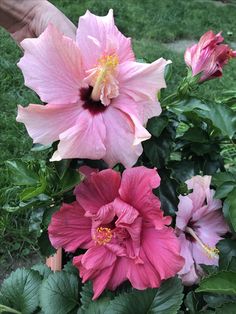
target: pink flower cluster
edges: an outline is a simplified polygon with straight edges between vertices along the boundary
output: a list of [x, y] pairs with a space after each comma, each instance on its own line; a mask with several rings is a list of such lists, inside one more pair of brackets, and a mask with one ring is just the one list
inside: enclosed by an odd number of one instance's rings
[[159, 186], [160, 180], [156, 170], [143, 167], [137, 167], [123, 171], [122, 179], [118, 172], [110, 169], [99, 172], [93, 172], [75, 189], [76, 201], [71, 204], [63, 204], [60, 210], [54, 214], [48, 229], [50, 240], [55, 248], [63, 247], [66, 251], [73, 252], [78, 248], [88, 249], [85, 254], [74, 257], [73, 264], [78, 268], [83, 281], [93, 280], [94, 299], [100, 295], [106, 287], [113, 290], [124, 281], [129, 280], [134, 288], [141, 289], [159, 287], [162, 280], [174, 276], [183, 266], [184, 260], [180, 255], [180, 245], [172, 228], [165, 226], [171, 224], [171, 217], [164, 217], [160, 207], [160, 200], [153, 194], [152, 189]]
[[[75, 41], [61, 34], [52, 24], [36, 39], [26, 39], [22, 43], [25, 54], [18, 64], [23, 73], [26, 85], [35, 91], [46, 105], [31, 104], [25, 108], [19, 106], [17, 120], [24, 123], [34, 142], [46, 145], [59, 140], [58, 146], [51, 159], [57, 161], [66, 158], [79, 158], [102, 159], [111, 167], [121, 162], [127, 169], [135, 164], [142, 151], [141, 142], [149, 139], [151, 135], [145, 128], [148, 119], [161, 114], [161, 108], [156, 96], [160, 89], [166, 87], [164, 77], [165, 66], [170, 62], [161, 58], [150, 64], [136, 62], [132, 49], [130, 38], [126, 38], [115, 26], [112, 9], [107, 16], [99, 17], [88, 12], [80, 18]], [[87, 249], [84, 254], [74, 257], [73, 264], [78, 268], [83, 281], [93, 280], [94, 300], [107, 288], [114, 290], [124, 281], [129, 280], [134, 288], [141, 289], [159, 287], [162, 280], [179, 274], [185, 284], [194, 284], [203, 272], [199, 264], [216, 265], [218, 261], [218, 252], [215, 245], [228, 230], [220, 210], [221, 202], [213, 199], [214, 191], [210, 189], [210, 176], [195, 177], [187, 182], [188, 188], [193, 190], [189, 195], [180, 197], [175, 231], [170, 227], [171, 217], [164, 217], [159, 200], [151, 191], [159, 186], [160, 180], [156, 170], [143, 167], [138, 167], [124, 170], [122, 177], [117, 171], [109, 169], [99, 172], [86, 169], [86, 178], [75, 190], [76, 201], [70, 204], [63, 204], [58, 212], [53, 215], [48, 231], [52, 245], [56, 248], [63, 248], [69, 252], [75, 252], [78, 248]], [[185, 61], [192, 70], [193, 76], [201, 73], [200, 82], [222, 75], [222, 69], [229, 59], [236, 55], [227, 45], [222, 45], [223, 37], [210, 31], [202, 36], [198, 44], [186, 50]]]
[[200, 82], [222, 76], [222, 72], [223, 68], [227, 63], [229, 59], [236, 57], [236, 51], [234, 51], [227, 45], [222, 43], [225, 39], [221, 36], [221, 32], [215, 35], [212, 31], [209, 31], [200, 38], [199, 42], [186, 50], [184, 56], [186, 64], [191, 68], [193, 76], [200, 74]]

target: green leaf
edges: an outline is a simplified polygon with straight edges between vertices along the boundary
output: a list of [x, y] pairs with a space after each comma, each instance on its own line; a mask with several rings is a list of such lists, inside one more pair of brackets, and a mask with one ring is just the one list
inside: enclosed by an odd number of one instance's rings
[[48, 149], [52, 147], [52, 146], [51, 144], [47, 145], [44, 145], [37, 143], [32, 145], [34, 146], [31, 148], [31, 151], [36, 152], [40, 152]]
[[40, 250], [40, 252], [43, 256], [48, 257], [54, 254], [56, 251], [52, 246], [49, 239], [47, 230], [44, 230], [41, 235], [38, 239], [38, 243]]
[[167, 164], [169, 165], [172, 172], [173, 177], [181, 182], [184, 182], [189, 179], [195, 175], [195, 170], [194, 168], [195, 164], [193, 161], [189, 160], [183, 160], [179, 161], [173, 161]]
[[170, 110], [180, 115], [181, 114], [192, 113], [196, 114], [200, 118], [210, 121], [213, 126], [222, 134], [227, 137], [232, 138], [236, 131], [236, 119], [234, 111], [226, 105], [220, 103], [208, 104], [204, 103], [198, 99], [191, 98], [185, 101], [182, 101], [175, 105], [170, 107]]
[[227, 314], [231, 314], [236, 313], [236, 303], [225, 303], [224, 305], [219, 308], [217, 308], [215, 313], [218, 314], [223, 314], [221, 313]]
[[234, 135], [236, 131], [236, 119], [235, 114], [233, 110], [227, 106], [223, 104], [211, 104], [209, 105], [208, 105], [210, 110], [208, 111], [203, 111], [201, 112], [201, 116], [206, 118], [210, 120], [215, 127], [219, 129], [222, 134], [230, 138], [232, 138]]
[[31, 213], [29, 221], [29, 230], [30, 232], [35, 231], [38, 237], [41, 233], [41, 224], [44, 212], [44, 208], [40, 207], [39, 207], [35, 209], [31, 212]]
[[108, 298], [104, 298], [102, 297], [95, 301], [90, 302], [89, 306], [88, 307], [84, 313], [85, 314], [104, 314], [104, 313], [108, 314], [111, 312], [107, 312], [108, 307], [110, 303], [110, 299]]
[[49, 207], [44, 211], [42, 220], [42, 224], [44, 228], [47, 228], [51, 220], [52, 216], [55, 212], [59, 210], [60, 207], [58, 206], [52, 206], [50, 207]]
[[159, 174], [161, 178], [161, 183], [157, 190], [157, 192], [155, 192], [160, 198], [162, 206], [162, 210], [164, 211], [166, 215], [175, 215], [175, 213], [177, 209], [178, 202], [179, 202], [176, 191], [178, 186], [177, 182], [173, 179], [172, 179], [169, 171], [167, 170], [161, 170], [160, 169]]
[[33, 185], [37, 185], [39, 178], [37, 174], [31, 170], [29, 168], [27, 164], [27, 163], [24, 162], [19, 160], [16, 160], [12, 161], [6, 161], [6, 164], [12, 175], [11, 177], [12, 177], [13, 182], [17, 185], [29, 185], [29, 186]]
[[183, 289], [180, 279], [176, 278], [172, 278], [162, 283], [160, 289], [147, 289], [143, 291], [138, 291], [136, 290], [130, 293], [126, 293], [122, 294], [110, 301], [110, 304], [105, 313], [106, 314], [166, 314], [177, 314], [180, 307], [182, 303], [183, 295], [182, 293]]
[[236, 300], [236, 296], [227, 295], [221, 294], [208, 294], [210, 293], [206, 294], [203, 297], [205, 301], [208, 305], [209, 306], [213, 308], [216, 308], [221, 306], [225, 303], [231, 302], [235, 302]]
[[231, 239], [223, 239], [225, 240], [221, 240], [217, 245], [217, 249], [218, 248], [220, 252], [219, 255], [219, 266], [220, 270], [228, 270], [232, 257], [236, 257], [236, 241]]
[[1, 302], [5, 301], [3, 304], [21, 312], [22, 314], [26, 314], [33, 313], [39, 305], [39, 297], [38, 293], [41, 282], [41, 276], [36, 272], [31, 270], [21, 269], [17, 269], [16, 271], [12, 272], [8, 278], [4, 280], [2, 285], [0, 294], [1, 296]]
[[209, 140], [208, 133], [201, 129], [202, 128], [192, 127], [194, 128], [189, 128], [184, 134], [184, 135], [180, 138], [191, 142], [202, 143], [207, 143]]
[[188, 293], [185, 299], [184, 303], [186, 307], [186, 312], [187, 310], [190, 314], [194, 314], [198, 313], [197, 307], [198, 303], [197, 297], [196, 296], [194, 292], [192, 291]]
[[231, 271], [220, 271], [220, 272], [213, 274], [210, 276], [203, 279], [200, 283], [199, 288], [196, 289], [196, 292], [206, 292], [219, 293], [232, 295], [236, 295], [236, 273]]
[[236, 182], [232, 182], [226, 181], [228, 182], [225, 182], [217, 188], [216, 193], [215, 192], [214, 198], [221, 199], [227, 197], [228, 194], [235, 188], [236, 188]]
[[162, 132], [166, 126], [167, 126], [169, 121], [167, 117], [165, 116], [161, 116], [159, 117], [155, 117], [149, 120], [148, 121], [147, 125], [147, 129], [153, 136], [158, 137], [159, 137]]
[[67, 261], [67, 264], [63, 267], [63, 271], [67, 272], [68, 273], [73, 274], [78, 276], [79, 275], [78, 270], [72, 263], [70, 260], [68, 263]]
[[220, 186], [226, 182], [234, 182], [236, 183], [235, 177], [232, 173], [228, 172], [221, 172], [214, 174], [212, 177], [212, 184], [218, 186]]
[[66, 172], [61, 180], [61, 184], [60, 182], [61, 188], [60, 193], [63, 193], [68, 191], [75, 187], [76, 184], [80, 183], [82, 177], [80, 173], [76, 170], [74, 169], [68, 168]]
[[235, 232], [236, 230], [236, 186], [228, 195], [225, 201], [225, 202], [224, 206], [228, 206], [228, 217], [232, 226]]
[[45, 264], [41, 263], [34, 265], [30, 268], [33, 270], [38, 272], [43, 278], [47, 278], [51, 273], [52, 275], [52, 272], [50, 268]]
[[93, 292], [92, 282], [88, 281], [82, 287], [80, 294], [81, 298], [80, 300], [82, 305], [81, 308], [82, 310], [86, 310], [91, 302], [92, 302]]
[[31, 187], [29, 187], [23, 190], [20, 194], [20, 200], [22, 201], [26, 201], [43, 193], [44, 193], [45, 189], [46, 189], [46, 185], [47, 185], [45, 180], [42, 182], [40, 182], [41, 184], [37, 186]]
[[66, 314], [76, 310], [79, 304], [78, 297], [78, 283], [77, 276], [61, 271], [63, 272], [57, 272], [53, 274], [49, 275], [49, 277], [43, 281], [40, 291], [40, 304], [42, 309], [45, 313], [56, 314]]

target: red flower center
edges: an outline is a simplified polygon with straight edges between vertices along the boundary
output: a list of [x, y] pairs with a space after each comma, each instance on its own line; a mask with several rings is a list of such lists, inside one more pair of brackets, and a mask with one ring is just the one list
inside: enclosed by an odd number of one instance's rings
[[92, 90], [93, 92], [93, 87], [91, 86], [88, 87], [80, 89], [80, 98], [83, 102], [83, 107], [84, 109], [88, 109], [90, 112], [90, 113], [94, 115], [99, 113], [105, 111], [107, 107], [103, 105], [101, 101], [96, 101], [91, 98]]

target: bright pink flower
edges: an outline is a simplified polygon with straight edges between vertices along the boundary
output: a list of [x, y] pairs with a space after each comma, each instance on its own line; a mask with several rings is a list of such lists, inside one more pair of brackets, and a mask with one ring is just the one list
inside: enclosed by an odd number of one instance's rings
[[224, 220], [221, 209], [222, 205], [220, 200], [214, 199], [214, 190], [210, 189], [211, 176], [195, 176], [186, 182], [189, 189], [194, 190], [186, 196], [180, 196], [176, 221], [176, 231], [181, 243], [181, 254], [185, 259], [185, 264], [179, 274], [184, 284], [191, 285], [197, 282], [203, 273], [203, 272], [199, 264], [212, 265], [218, 265], [218, 251], [215, 246], [220, 239], [221, 241], [221, 236], [229, 230]]
[[184, 56], [186, 64], [191, 68], [193, 77], [201, 72], [200, 82], [222, 76], [223, 66], [227, 63], [230, 58], [236, 57], [236, 51], [234, 51], [227, 45], [222, 43], [224, 39], [221, 35], [221, 33], [215, 34], [211, 31], [209, 31], [200, 38], [199, 42], [191, 47], [187, 48]]
[[171, 63], [161, 58], [150, 64], [136, 62], [131, 46], [131, 40], [123, 35], [114, 24], [113, 13], [111, 9], [107, 16], [99, 17], [88, 12], [80, 18], [77, 32], [76, 41], [62, 35], [53, 25], [49, 25], [47, 29], [36, 39], [25, 39], [21, 44], [25, 52], [24, 56], [18, 64], [22, 71], [25, 79], [25, 85], [33, 89], [47, 105], [43, 106], [32, 104], [25, 108], [19, 106], [17, 120], [24, 123], [29, 134], [33, 139], [34, 143], [40, 143], [46, 145], [59, 140], [58, 149], [52, 157], [52, 161], [68, 158], [104, 159], [110, 167], [120, 162], [126, 167], [130, 167], [135, 163], [142, 152], [141, 142], [150, 138], [149, 132], [143, 127], [148, 119], [161, 113], [161, 108], [157, 98], [157, 92], [166, 86], [164, 78], [164, 71], [166, 64]]
[[52, 245], [57, 248], [62, 247], [67, 251], [73, 252], [79, 247], [87, 250], [85, 254], [73, 258], [73, 262], [80, 272], [83, 282], [93, 280], [94, 299], [98, 297], [105, 288], [113, 290], [125, 280], [129, 280], [134, 288], [145, 289], [149, 287], [159, 287], [161, 281], [175, 275], [183, 266], [184, 260], [180, 255], [180, 246], [172, 228], [165, 226], [171, 223], [171, 217], [164, 217], [160, 207], [160, 200], [152, 193], [152, 189], [158, 187], [161, 182], [156, 170], [143, 167], [137, 167], [125, 170], [121, 178], [119, 173], [110, 169], [91, 174], [75, 190], [77, 201], [69, 205], [64, 203], [60, 210], [54, 214], [48, 230]]

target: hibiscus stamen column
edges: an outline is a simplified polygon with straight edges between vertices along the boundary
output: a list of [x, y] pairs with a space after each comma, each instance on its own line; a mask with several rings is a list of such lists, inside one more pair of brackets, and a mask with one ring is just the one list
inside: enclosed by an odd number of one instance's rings
[[[114, 85], [113, 87], [117, 87], [117, 82], [114, 76], [116, 68], [118, 64], [118, 57], [115, 53], [114, 55], [110, 55], [101, 57], [98, 61], [98, 66], [95, 71], [95, 74], [93, 80], [93, 90], [91, 96], [91, 98], [95, 101], [99, 101], [101, 97], [102, 91], [103, 88], [107, 90], [109, 94], [113, 91], [112, 90], [112, 85]], [[111, 95], [109, 96], [113, 96], [108, 98], [111, 98], [115, 97], [119, 94], [115, 93], [115, 95]], [[110, 103], [104, 103], [104, 105], [108, 105]]]
[[214, 258], [218, 256], [219, 252], [219, 250], [215, 247], [211, 247], [206, 244], [204, 244], [204, 243], [196, 234], [192, 228], [188, 227], [186, 227], [185, 231], [191, 235], [199, 244], [204, 250], [210, 258]]

